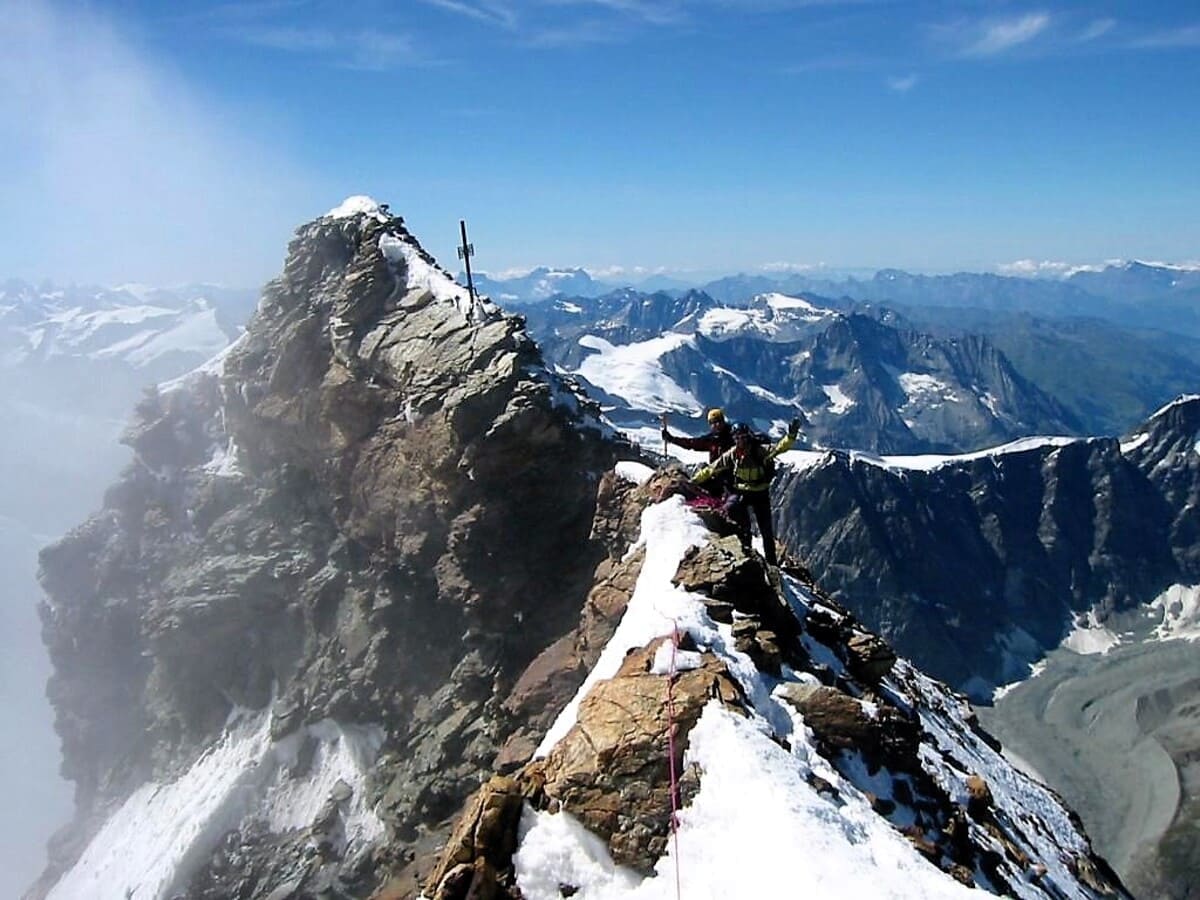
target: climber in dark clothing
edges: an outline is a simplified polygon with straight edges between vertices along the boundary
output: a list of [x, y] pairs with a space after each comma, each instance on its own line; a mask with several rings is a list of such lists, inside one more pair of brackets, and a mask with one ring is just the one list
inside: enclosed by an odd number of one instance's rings
[[720, 407], [708, 410], [707, 419], [710, 429], [709, 433], [698, 437], [677, 437], [669, 432], [666, 422], [666, 414], [662, 414], [662, 438], [665, 443], [672, 443], [687, 449], [704, 451], [708, 453], [710, 463], [714, 462], [722, 453], [733, 447], [734, 443], [730, 425]]
[[757, 441], [748, 426], [740, 424], [733, 427], [734, 446], [693, 476], [693, 481], [702, 484], [725, 472], [732, 472], [733, 489], [725, 510], [737, 527], [743, 546], [748, 549], [750, 545], [750, 512], [753, 511], [763, 543], [764, 556], [768, 565], [778, 566], [771, 512], [769, 489], [774, 468], [773, 459], [793, 446], [800, 429], [800, 419], [793, 419], [786, 434], [774, 447], [768, 448]]
[[[663, 444], [673, 444], [687, 449], [707, 452], [709, 464], [713, 463], [723, 453], [733, 447], [734, 443], [730, 424], [725, 417], [723, 410], [718, 407], [708, 410], [707, 417], [710, 430], [707, 434], [696, 437], [676, 436], [670, 433], [667, 427], [667, 416], [664, 412], [661, 418]], [[727, 472], [703, 485], [704, 492], [716, 497], [722, 497], [732, 486], [731, 476]]]

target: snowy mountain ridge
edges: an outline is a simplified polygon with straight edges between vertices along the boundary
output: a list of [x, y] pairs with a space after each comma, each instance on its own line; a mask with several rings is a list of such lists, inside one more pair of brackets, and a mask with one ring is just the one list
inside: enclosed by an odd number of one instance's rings
[[[888, 662], [877, 644], [874, 669], [839, 643], [854, 632], [861, 648], [869, 639], [848, 616], [812, 585], [788, 574], [779, 585], [788, 606], [778, 610], [726, 591], [718, 604], [711, 597], [716, 560], [730, 551], [677, 496], [645, 508], [633, 552], [644, 553], [640, 576], [619, 624], [578, 692], [546, 733], [532, 763], [512, 777], [526, 796], [518, 816], [508, 815], [515, 850], [506, 865], [503, 836], [488, 832], [503, 815], [476, 819], [473, 806], [448, 844], [447, 858], [428, 880], [424, 897], [449, 900], [469, 885], [485, 891], [498, 879], [500, 896], [548, 900], [568, 895], [588, 899], [771, 896], [799, 891], [805, 896], [958, 897], [970, 886], [1017, 897], [1092, 897], [1120, 891], [1103, 865], [1097, 866], [1075, 820], [1052, 792], [1012, 767], [976, 725], [968, 704], [903, 661]], [[611, 685], [653, 679], [666, 696], [671, 681], [702, 670], [725, 672], [741, 689], [715, 688], [721, 699], [698, 699], [696, 716], [680, 713], [681, 762], [686, 794], [677, 829], [656, 859], [632, 853], [628, 841], [652, 815], [638, 803], [622, 813], [636, 824], [608, 824], [598, 811], [623, 802], [619, 786], [635, 763], [610, 759], [603, 706], [630, 699]], [[635, 689], [643, 705], [630, 728], [655, 734], [677, 726], [644, 707], [650, 688]], [[655, 476], [643, 465], [620, 463], [617, 474], [644, 484]], [[483, 809], [511, 785], [495, 778], [483, 789]], [[705, 560], [705, 584], [684, 574], [688, 561]], [[636, 759], [643, 767], [654, 754], [652, 737]], [[788, 859], [787, 866], [741, 864], [746, 860]], [[889, 750], [871, 751], [874, 727]], [[858, 741], [840, 729], [859, 721]]]
[[[791, 563], [779, 578], [721, 524], [682, 503], [679, 469], [652, 475], [635, 448], [600, 429], [594, 406], [551, 371], [521, 322], [454, 289], [396, 216], [363, 202], [299, 228], [280, 277], [268, 285], [245, 334], [216, 366], [144, 398], [126, 435], [138, 459], [106, 494], [104, 509], [42, 553], [43, 618], [65, 774], [77, 783], [77, 817], [52, 843], [50, 865], [29, 897], [352, 898], [503, 896], [660, 896], [675, 885], [660, 865], [711, 880], [714, 896], [728, 897], [740, 877], [790, 885], [792, 861], [815, 896], [843, 896], [845, 879], [874, 875], [896, 897], [960, 894], [965, 885], [1025, 897], [1124, 895], [1054, 796], [1010, 769], [975, 724], [963, 699], [923, 678]], [[747, 841], [777, 848], [790, 862], [763, 873], [744, 865]], [[736, 823], [741, 839], [705, 855], [718, 823]], [[668, 849], [673, 796], [679, 807], [679, 854]], [[569, 813], [591, 836], [560, 843]], [[769, 801], [768, 819], [743, 804], [747, 797]]]

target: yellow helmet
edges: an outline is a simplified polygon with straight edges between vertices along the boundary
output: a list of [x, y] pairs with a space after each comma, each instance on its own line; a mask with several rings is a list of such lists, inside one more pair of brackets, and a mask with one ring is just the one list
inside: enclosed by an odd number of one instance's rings
[[711, 424], [718, 422], [723, 421], [725, 417], [722, 408], [713, 408], [708, 411], [707, 416], [707, 421]]

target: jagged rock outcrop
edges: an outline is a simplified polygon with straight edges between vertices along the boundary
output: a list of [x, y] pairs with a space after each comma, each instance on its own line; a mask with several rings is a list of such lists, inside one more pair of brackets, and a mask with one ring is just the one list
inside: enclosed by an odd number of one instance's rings
[[779, 481], [780, 539], [801, 556], [826, 588], [922, 667], [956, 685], [986, 696], [994, 685], [1024, 677], [1029, 663], [1058, 644], [1090, 609], [1102, 620], [1147, 605], [1173, 584], [1195, 584], [1200, 578], [1200, 454], [1195, 450], [1200, 431], [1200, 398], [1189, 398], [1165, 407], [1134, 435], [1124, 439], [1031, 441], [930, 465], [927, 461], [882, 460], [861, 454], [833, 452], [809, 466], [785, 471]]
[[[598, 486], [615, 453], [587, 402], [547, 371], [520, 322], [451, 283], [395, 217], [370, 204], [351, 205], [299, 229], [280, 277], [268, 285], [247, 332], [219, 365], [143, 402], [127, 435], [137, 461], [108, 493], [103, 511], [42, 554], [44, 634], [56, 670], [49, 688], [63, 742], [63, 772], [77, 783], [78, 817], [57, 839], [38, 897], [77, 862], [106, 822], [143, 786], [194, 774], [236, 710], [269, 710], [269, 735], [259, 736], [261, 758], [246, 776], [276, 807], [235, 810], [234, 793], [204, 812], [221, 841], [170, 888], [194, 897], [265, 896], [281, 885], [358, 897], [408, 862], [416, 845], [459, 807], [519, 723], [505, 706], [521, 672], [548, 646], [577, 624], [598, 564], [606, 558], [603, 531], [590, 538]], [[323, 815], [334, 832], [377, 834], [375, 840], [316, 840], [323, 814], [281, 828], [280, 799], [308, 767], [314, 773], [354, 771]], [[600, 620], [613, 613], [599, 597], [590, 606]], [[569, 695], [585, 673], [577, 670], [562, 690]], [[298, 764], [280, 764], [295, 743]]]

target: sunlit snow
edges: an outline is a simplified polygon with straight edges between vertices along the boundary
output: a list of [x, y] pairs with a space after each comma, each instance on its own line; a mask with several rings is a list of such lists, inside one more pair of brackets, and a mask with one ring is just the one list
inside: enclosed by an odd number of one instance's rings
[[1173, 585], [1149, 604], [1151, 609], [1161, 612], [1162, 618], [1161, 624], [1154, 630], [1154, 636], [1161, 640], [1179, 639], [1200, 640], [1200, 586]]
[[[524, 810], [514, 864], [519, 888], [526, 900], [559, 900], [568, 887], [577, 900], [724, 900], [731, 897], [842, 897], [927, 898], [979, 896], [925, 860], [892, 824], [872, 810], [871, 798], [817, 752], [802, 716], [775, 696], [779, 682], [759, 672], [732, 644], [730, 627], [712, 622], [699, 599], [669, 582], [684, 551], [709, 535], [678, 496], [645, 509], [638, 546], [645, 549], [644, 567], [625, 615], [592, 674], [546, 736], [536, 755], [546, 755], [576, 720], [579, 702], [597, 680], [613, 675], [628, 651], [680, 626], [699, 647], [720, 657], [744, 689], [752, 708], [748, 716], [737, 715], [711, 700], [690, 735], [683, 765], [699, 769], [699, 792], [679, 813], [679, 831], [648, 879], [614, 864], [606, 844], [564, 812]], [[1086, 843], [1053, 793], [1016, 770], [982, 740], [972, 738], [964, 722], [971, 710], [962, 699], [901, 660], [886, 690], [912, 692], [926, 733], [919, 751], [923, 764], [954, 802], [966, 804], [968, 774], [981, 774], [1004, 810], [1014, 810], [1033, 827], [1022, 827], [1028, 847], [1066, 897], [1090, 897], [1071, 872], [1068, 853], [1087, 853]], [[653, 671], [679, 670], [697, 664], [701, 654], [672, 652], [670, 642], [659, 645]], [[858, 772], [876, 796], [894, 798], [892, 777], [885, 769], [871, 776]], [[793, 605], [815, 603], [789, 576], [783, 582]], [[1044, 886], [1015, 881], [1010, 884], [1017, 897], [1044, 896]], [[805, 645], [824, 665], [842, 665], [823, 645], [810, 641]], [[810, 773], [836, 786], [837, 798], [819, 793], [809, 784]], [[624, 475], [640, 481], [649, 471], [626, 465]], [[811, 682], [812, 676], [784, 671], [783, 679]]]
[[[137, 897], [143, 900], [160, 900], [184, 889], [191, 874], [207, 861], [220, 838], [249, 816], [263, 820], [268, 827], [282, 831], [309, 826], [339, 780], [353, 792], [342, 808], [343, 833], [338, 836], [344, 848], [382, 836], [384, 826], [364, 803], [365, 781], [383, 738], [382, 729], [342, 726], [327, 720], [274, 743], [270, 737], [270, 711], [243, 713], [230, 723], [221, 739], [175, 782], [144, 784], [111, 816], [74, 865], [48, 894], [48, 900]], [[294, 780], [289, 773], [303, 740], [316, 741], [310, 768]]]
[[325, 217], [337, 219], [350, 218], [357, 215], [365, 215], [373, 217], [381, 221], [387, 220], [379, 203], [369, 196], [363, 195], [355, 195], [349, 197], [336, 207], [327, 212]]
[[1200, 394], [1183, 394], [1159, 408], [1151, 415], [1150, 419], [1157, 418], [1172, 408], [1176, 406], [1196, 400], [1200, 400]]
[[829, 413], [836, 415], [842, 415], [855, 405], [855, 401], [843, 392], [839, 384], [830, 384], [828, 385], [823, 385], [822, 389], [830, 401]]
[[1146, 443], [1150, 438], [1149, 432], [1143, 432], [1132, 437], [1127, 441], [1120, 443], [1119, 447], [1122, 454], [1126, 454], [1137, 449]]
[[447, 273], [428, 261], [413, 241], [394, 234], [383, 234], [379, 241], [380, 250], [391, 263], [405, 265], [408, 288], [423, 288], [429, 290], [437, 300], [452, 303], [469, 323], [476, 324], [497, 318], [500, 314], [499, 308], [489, 301], [479, 297], [472, 297], [468, 288], [461, 286]]
[[800, 298], [777, 293], [757, 295], [752, 299], [749, 307], [719, 307], [707, 310], [697, 324], [698, 331], [705, 336], [716, 339], [746, 334], [758, 335], [770, 339], [782, 334], [786, 331], [790, 334], [806, 324], [820, 321], [838, 315], [835, 311], [820, 308]]
[[932, 375], [920, 373], [906, 372], [897, 375], [897, 381], [909, 399], [905, 407], [919, 405], [924, 408], [936, 408], [944, 402], [959, 402], [960, 398], [950, 386]]
[[897, 470], [932, 470], [946, 465], [1003, 455], [1025, 452], [1045, 447], [1059, 447], [1068, 445], [1084, 439], [1058, 436], [1038, 436], [1019, 439], [1005, 444], [979, 451], [954, 455], [927, 454], [903, 456], [893, 455], [882, 456], [858, 451], [851, 451], [852, 460], [864, 462], [886, 468]]
[[1075, 617], [1073, 630], [1061, 641], [1061, 646], [1080, 655], [1105, 654], [1120, 643], [1120, 638], [1107, 627], [1099, 622], [1097, 612], [1093, 609]]
[[586, 335], [579, 339], [579, 345], [598, 352], [589, 355], [582, 361], [577, 374], [605, 392], [623, 400], [632, 408], [657, 412], [672, 411], [692, 415], [698, 414], [703, 408], [695, 396], [672, 379], [662, 368], [661, 356], [693, 342], [691, 336], [668, 333], [650, 340], [617, 346], [598, 336]]

